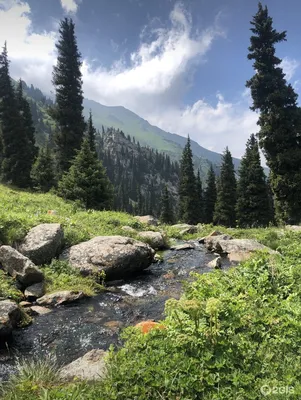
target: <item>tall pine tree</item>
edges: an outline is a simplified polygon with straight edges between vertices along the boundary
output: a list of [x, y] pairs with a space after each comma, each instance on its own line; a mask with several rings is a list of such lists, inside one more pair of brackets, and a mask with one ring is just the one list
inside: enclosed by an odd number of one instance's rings
[[0, 115], [2, 138], [2, 154], [1, 177], [3, 182], [12, 184], [22, 188], [28, 187], [31, 183], [30, 176], [30, 172], [33, 160], [34, 139], [30, 137], [32, 126], [30, 119], [30, 111], [27, 109], [25, 100], [23, 98], [17, 98], [17, 94], [14, 90], [9, 73], [9, 63], [6, 42], [0, 57]]
[[222, 225], [231, 227], [235, 226], [236, 222], [236, 215], [235, 211], [236, 203], [236, 183], [235, 172], [232, 157], [230, 152], [227, 147], [222, 158], [222, 162], [219, 180], [217, 187], [217, 199], [215, 207], [214, 216], [214, 223]]
[[200, 171], [199, 169], [197, 173], [196, 184], [196, 202], [197, 200], [196, 206], [196, 210], [197, 214], [196, 218], [198, 223], [200, 223], [204, 222], [204, 197], [202, 183], [200, 175]]
[[193, 224], [197, 223], [197, 208], [196, 179], [194, 174], [193, 159], [189, 135], [187, 141], [187, 142], [183, 151], [181, 160], [180, 169], [179, 194], [179, 219], [186, 223]]
[[215, 206], [217, 199], [216, 178], [214, 170], [212, 165], [211, 165], [207, 175], [205, 192], [204, 193], [204, 222], [207, 223], [213, 223], [213, 218], [214, 214]]
[[78, 152], [68, 172], [63, 175], [58, 185], [58, 194], [65, 199], [76, 200], [80, 202], [86, 209], [95, 209], [99, 210], [111, 208], [113, 200], [113, 191], [111, 183], [108, 178], [105, 170], [102, 164], [98, 159], [96, 152], [91, 150], [89, 140], [87, 137], [83, 140], [81, 148]]
[[258, 143], [254, 135], [252, 134], [246, 145], [246, 151], [241, 161], [239, 172], [239, 179], [237, 189], [237, 217], [238, 225], [242, 227], [254, 227], [267, 226], [270, 221], [270, 209], [268, 189], [263, 168], [261, 167]]
[[94, 151], [96, 150], [96, 130], [93, 124], [92, 112], [90, 110], [88, 122], [87, 127], [87, 136], [89, 140], [91, 150]]
[[275, 55], [275, 45], [286, 40], [286, 32], [277, 32], [273, 27], [273, 20], [269, 15], [267, 7], [263, 7], [259, 2], [258, 11], [251, 22], [252, 25], [248, 59], [254, 60], [253, 66], [256, 74], [245, 84], [250, 88], [253, 101], [252, 109], [260, 111], [260, 115], [258, 123], [260, 127], [259, 138], [259, 143], [264, 153], [271, 172], [271, 186], [276, 197], [276, 207], [278, 219], [285, 222], [296, 223], [301, 221], [301, 145], [300, 136], [301, 114], [297, 102], [297, 95], [291, 85], [286, 82], [285, 75], [280, 65], [282, 60]]
[[72, 19], [66, 18], [60, 22], [59, 36], [60, 36], [56, 46], [58, 52], [57, 63], [53, 70], [53, 84], [55, 88], [56, 98], [56, 104], [53, 110], [52, 114], [57, 124], [57, 130], [54, 135], [54, 140], [56, 147], [57, 170], [59, 176], [64, 172], [68, 170], [77, 150], [80, 149], [85, 129], [85, 123], [83, 115], [83, 99], [81, 65], [81, 55], [78, 49], [75, 33], [75, 26]]
[[161, 200], [161, 208], [160, 219], [161, 223], [168, 224], [172, 224], [174, 221], [174, 216], [171, 199], [167, 185], [165, 185], [162, 195]]
[[31, 173], [31, 176], [34, 189], [43, 192], [48, 192], [55, 185], [55, 181], [54, 168], [53, 158], [51, 154], [50, 147], [47, 143], [45, 148], [40, 148], [37, 159], [33, 165]]

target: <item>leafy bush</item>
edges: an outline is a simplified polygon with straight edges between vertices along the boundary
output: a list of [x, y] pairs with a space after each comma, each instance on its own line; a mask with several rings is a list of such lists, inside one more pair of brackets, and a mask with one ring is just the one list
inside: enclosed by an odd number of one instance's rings
[[23, 293], [19, 290], [16, 288], [14, 279], [8, 276], [4, 271], [0, 270], [0, 298], [9, 299], [11, 299], [17, 301], [21, 301], [23, 298]]

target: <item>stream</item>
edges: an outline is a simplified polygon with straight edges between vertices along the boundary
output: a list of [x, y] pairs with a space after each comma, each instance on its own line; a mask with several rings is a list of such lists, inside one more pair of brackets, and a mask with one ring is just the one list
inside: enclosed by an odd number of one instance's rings
[[14, 371], [14, 366], [16, 358], [36, 358], [40, 359], [46, 356], [50, 356], [56, 359], [59, 365], [67, 364], [91, 350], [98, 348], [107, 350], [111, 344], [122, 345], [119, 336], [120, 329], [147, 319], [159, 320], [164, 317], [164, 305], [166, 300], [170, 298], [179, 298], [182, 292], [182, 282], [191, 279], [189, 275], [192, 271], [203, 273], [211, 271], [206, 264], [216, 257], [208, 252], [203, 246], [194, 241], [195, 249], [175, 251], [169, 250], [163, 252], [163, 262], [154, 263], [139, 275], [127, 281], [119, 281], [108, 287], [109, 290], [92, 298], [68, 305], [54, 308], [51, 313], [41, 316], [35, 317], [33, 323], [26, 328], [15, 330], [8, 349], [0, 351], [0, 381], [6, 380]]

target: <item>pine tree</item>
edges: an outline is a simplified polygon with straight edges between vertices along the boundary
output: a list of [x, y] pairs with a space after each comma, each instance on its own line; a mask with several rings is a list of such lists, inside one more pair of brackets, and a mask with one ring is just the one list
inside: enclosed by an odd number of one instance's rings
[[222, 225], [231, 227], [235, 226], [236, 220], [236, 215], [235, 211], [236, 203], [236, 183], [235, 172], [232, 157], [230, 152], [227, 147], [222, 158], [222, 162], [220, 175], [217, 187], [217, 201], [215, 206], [214, 217], [214, 223]]
[[58, 194], [65, 199], [76, 200], [80, 202], [86, 209], [95, 209], [99, 210], [106, 209], [110, 209], [113, 201], [113, 191], [111, 183], [108, 178], [105, 170], [101, 162], [98, 160], [96, 152], [91, 150], [89, 140], [88, 138], [84, 138], [81, 148], [77, 153], [68, 172], [63, 175], [58, 185]]
[[200, 223], [204, 222], [204, 199], [202, 183], [200, 175], [200, 171], [198, 170], [197, 174], [196, 183], [196, 202], [197, 200], [196, 207], [197, 214], [196, 219], [199, 224]]
[[251, 22], [252, 26], [248, 59], [254, 60], [255, 75], [245, 85], [250, 88], [253, 101], [252, 109], [260, 111], [260, 115], [258, 123], [260, 127], [259, 138], [259, 143], [264, 153], [271, 172], [271, 186], [276, 197], [276, 206], [278, 219], [286, 222], [295, 223], [301, 221], [301, 147], [300, 134], [301, 114], [297, 102], [297, 95], [291, 85], [286, 82], [284, 73], [280, 65], [282, 60], [275, 56], [275, 45], [286, 40], [286, 32], [277, 32], [273, 27], [273, 20], [269, 15], [267, 7], [263, 7], [259, 2], [258, 11]]
[[213, 218], [214, 214], [215, 206], [217, 200], [216, 179], [214, 170], [212, 165], [211, 165], [207, 176], [205, 193], [204, 194], [204, 222], [209, 223], [213, 223]]
[[93, 124], [92, 114], [91, 110], [90, 110], [88, 122], [87, 127], [87, 137], [88, 135], [91, 150], [94, 151], [96, 150], [96, 130]]
[[54, 164], [49, 145], [47, 143], [45, 148], [40, 148], [37, 159], [33, 165], [31, 173], [31, 177], [33, 186], [37, 191], [44, 192], [48, 192], [55, 184]]
[[172, 224], [174, 221], [174, 217], [171, 199], [170, 200], [170, 196], [167, 185], [165, 185], [162, 195], [161, 200], [161, 210], [160, 219], [161, 223], [166, 224]]
[[[24, 115], [22, 107], [18, 101], [12, 83], [9, 73], [9, 64], [6, 43], [0, 56], [0, 116], [2, 135], [2, 160], [1, 177], [3, 182], [12, 184], [22, 188], [30, 186], [30, 173], [32, 158], [31, 147], [27, 135], [23, 117], [29, 117]], [[27, 159], [27, 152], [29, 152], [29, 156]]]
[[83, 99], [81, 65], [81, 54], [79, 53], [75, 34], [75, 26], [72, 19], [66, 18], [60, 22], [59, 33], [60, 37], [56, 45], [58, 53], [57, 64], [54, 68], [53, 73], [53, 84], [55, 88], [56, 96], [56, 103], [52, 115], [57, 124], [57, 130], [54, 136], [54, 140], [56, 147], [56, 154], [58, 174], [60, 177], [63, 172], [68, 170], [77, 150], [80, 149], [85, 129], [85, 123], [83, 115]]
[[237, 209], [236, 207], [238, 225], [242, 227], [254, 227], [267, 226], [270, 221], [270, 208], [267, 184], [263, 168], [261, 167], [258, 143], [253, 133], [247, 142], [245, 154], [242, 159], [239, 171], [239, 179], [237, 189]]
[[38, 152], [38, 150], [35, 145], [35, 130], [29, 102], [27, 100], [24, 96], [23, 89], [23, 84], [21, 78], [17, 87], [16, 98], [17, 96], [18, 109], [21, 116], [21, 121], [22, 125], [23, 133], [26, 137], [25, 139], [26, 149], [23, 150], [26, 155], [26, 159], [23, 166], [24, 170], [23, 171], [24, 175], [26, 174], [28, 177], [28, 184], [30, 184], [30, 173], [34, 162]]
[[191, 147], [190, 143], [190, 139], [188, 136], [187, 142], [183, 151], [181, 160], [180, 171], [179, 194], [179, 219], [186, 223], [192, 224], [197, 223], [197, 204], [196, 200], [197, 196], [196, 191], [196, 181], [194, 173], [193, 161]]

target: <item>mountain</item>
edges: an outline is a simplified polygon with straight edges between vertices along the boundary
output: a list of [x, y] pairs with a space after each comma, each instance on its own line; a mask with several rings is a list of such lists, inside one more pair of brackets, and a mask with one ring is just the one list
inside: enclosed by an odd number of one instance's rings
[[[169, 155], [172, 159], [179, 160], [187, 140], [185, 137], [172, 133], [167, 132], [151, 124], [133, 112], [121, 106], [105, 106], [92, 100], [84, 99], [85, 115], [87, 117], [90, 109], [92, 112], [95, 125], [99, 130], [103, 126], [108, 127], [113, 127], [133, 136], [142, 144], [164, 152]], [[208, 150], [201, 146], [195, 141], [191, 140], [191, 144], [193, 153], [196, 158], [194, 161], [203, 169], [207, 170], [210, 163], [214, 164], [218, 167], [221, 163], [221, 154]], [[236, 169], [240, 165], [240, 160], [233, 158]]]

